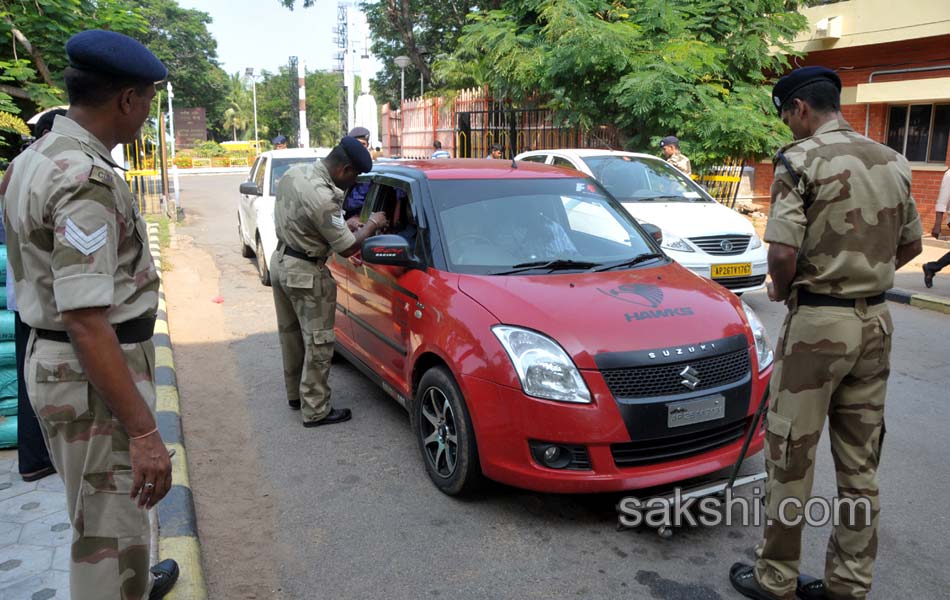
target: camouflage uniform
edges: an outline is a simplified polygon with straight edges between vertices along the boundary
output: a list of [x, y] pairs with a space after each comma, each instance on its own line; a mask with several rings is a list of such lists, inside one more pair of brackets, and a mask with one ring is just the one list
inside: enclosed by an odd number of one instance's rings
[[[796, 141], [781, 150], [799, 178], [798, 184], [777, 157], [770, 216], [764, 239], [800, 249], [788, 310], [778, 343], [776, 365], [772, 376], [765, 451], [768, 476], [766, 491], [767, 516], [774, 522], [766, 526], [764, 539], [756, 549], [756, 579], [765, 589], [779, 597], [794, 597], [801, 547], [801, 526], [791, 527], [776, 521], [781, 500], [793, 497], [804, 503], [811, 497], [817, 444], [827, 415], [839, 498], [867, 497], [871, 502], [871, 527], [865, 527], [865, 515], [857, 514], [854, 524], [842, 523], [834, 529], [827, 549], [825, 575], [826, 590], [831, 598], [864, 598], [869, 590], [876, 553], [879, 505], [877, 471], [884, 432], [884, 404], [893, 325], [886, 303], [870, 304], [865, 300], [892, 287], [897, 247], [921, 239], [922, 227], [910, 192], [911, 174], [907, 161], [894, 151], [855, 133], [845, 121], [833, 120], [820, 127], [814, 136]], [[797, 298], [802, 291], [855, 301], [853, 307], [800, 305]], [[793, 516], [791, 507], [786, 507], [786, 523]]]
[[[73, 528], [70, 577], [72, 599], [105, 598], [140, 599], [148, 596], [153, 580], [149, 570], [150, 530], [146, 511], [129, 497], [132, 486], [129, 436], [85, 374], [72, 344], [37, 337], [36, 329], [64, 331], [61, 312], [86, 308], [109, 307], [107, 318], [114, 325], [157, 314], [159, 280], [148, 248], [146, 228], [127, 185], [115, 174], [112, 156], [99, 140], [73, 121], [58, 115], [52, 131], [14, 160], [0, 185], [10, 261], [22, 320], [35, 329], [28, 343], [26, 366], [27, 388], [53, 462], [65, 485], [67, 506]], [[121, 345], [130, 372], [146, 404], [154, 412], [154, 346], [149, 342]]]
[[[277, 316], [287, 396], [289, 400], [301, 400], [303, 422], [320, 421], [330, 412], [329, 370], [333, 352], [336, 299], [336, 283], [325, 263], [330, 253], [344, 251], [355, 243], [355, 237], [345, 223], [342, 210], [343, 192], [335, 186], [322, 161], [311, 165], [291, 168], [282, 178], [278, 186], [275, 208], [275, 230], [280, 243], [271, 260], [272, 287]], [[310, 261], [285, 254], [287, 246], [316, 260]]]
[[669, 157], [667, 161], [683, 173], [687, 175], [691, 175], [691, 164], [689, 158], [680, 152], [677, 152]]

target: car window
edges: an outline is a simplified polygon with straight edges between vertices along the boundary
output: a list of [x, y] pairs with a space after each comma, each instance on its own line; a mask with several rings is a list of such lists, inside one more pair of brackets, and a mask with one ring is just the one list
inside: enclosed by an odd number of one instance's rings
[[555, 166], [569, 168], [574, 169], [576, 168], [572, 162], [562, 157], [554, 156], [551, 164]]
[[308, 156], [303, 156], [299, 157], [277, 158], [272, 159], [270, 182], [271, 195], [276, 195], [277, 187], [281, 177], [293, 166], [298, 165], [315, 163], [316, 158]]
[[548, 156], [543, 154], [541, 155], [534, 155], [525, 157], [518, 160], [528, 162], [539, 163], [543, 164]]
[[[258, 168], [254, 176], [254, 180], [256, 183], [261, 194], [265, 193], [264, 186], [264, 177], [266, 170], [267, 163], [268, 159], [265, 157], [261, 157], [259, 160]], [[270, 192], [271, 194], [275, 193], [272, 187]]]
[[591, 170], [594, 177], [616, 198], [622, 202], [658, 201], [669, 202], [709, 202], [713, 201], [701, 188], [676, 168], [661, 160], [618, 155], [590, 156], [582, 159]]
[[264, 158], [259, 156], [255, 161], [249, 172], [248, 181], [254, 181], [256, 176], [256, 172]]
[[367, 219], [372, 212], [384, 212], [389, 222], [389, 226], [379, 231], [380, 234], [391, 234], [405, 238], [416, 255], [421, 258], [425, 255], [422, 238], [419, 234], [418, 224], [412, 210], [412, 194], [409, 186], [393, 185], [376, 182], [368, 193], [368, 199], [364, 207], [363, 217]]
[[631, 259], [639, 255], [656, 251], [651, 242], [647, 241], [627, 212], [589, 178], [555, 178], [551, 179], [432, 180], [429, 184], [450, 268], [456, 272], [486, 274], [502, 273], [525, 263], [560, 260], [578, 261], [605, 264]]

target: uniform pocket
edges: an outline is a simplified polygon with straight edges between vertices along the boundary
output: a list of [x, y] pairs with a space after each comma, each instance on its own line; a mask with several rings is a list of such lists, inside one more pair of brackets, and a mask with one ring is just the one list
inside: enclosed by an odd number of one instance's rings
[[84, 475], [82, 485], [82, 513], [83, 535], [88, 537], [125, 538], [144, 535], [148, 530], [147, 514], [146, 510], [139, 508], [135, 500], [129, 497], [132, 487], [133, 479], [132, 470], [119, 470], [115, 471], [88, 473]]
[[301, 289], [312, 289], [314, 282], [314, 275], [311, 273], [307, 273], [296, 271], [288, 271], [286, 274], [286, 285], [288, 288]]
[[775, 412], [769, 412], [767, 416], [766, 435], [766, 451], [767, 459], [780, 469], [787, 470], [789, 463], [790, 440], [791, 434], [792, 424], [790, 419]]
[[34, 367], [34, 405], [38, 408], [37, 416], [50, 424], [58, 424], [79, 421], [91, 421], [96, 417], [90, 408], [89, 397], [89, 382], [78, 360], [71, 358], [56, 359], [44, 358], [36, 360]]
[[327, 344], [335, 342], [335, 337], [334, 328], [328, 329], [313, 330], [313, 336], [314, 344], [317, 345]]

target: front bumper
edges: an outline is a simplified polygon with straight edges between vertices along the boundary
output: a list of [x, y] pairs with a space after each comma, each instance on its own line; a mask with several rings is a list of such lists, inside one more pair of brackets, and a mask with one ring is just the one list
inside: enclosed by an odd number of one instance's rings
[[[746, 254], [732, 257], [714, 257], [696, 252], [691, 253], [666, 250], [668, 255], [693, 273], [722, 285], [735, 293], [742, 293], [755, 291], [764, 287], [768, 268], [767, 260], [759, 256], [750, 257]], [[712, 266], [720, 264], [736, 264], [739, 263], [751, 263], [752, 276], [715, 279], [711, 277]], [[760, 254], [756, 251], [749, 254]], [[707, 260], [696, 260], [702, 258]]]
[[[591, 404], [583, 405], [546, 401], [526, 396], [522, 391], [474, 377], [463, 377], [461, 383], [475, 429], [482, 470], [488, 478], [516, 487], [551, 493], [594, 493], [627, 491], [667, 485], [717, 472], [735, 464], [755, 411], [765, 396], [771, 371], [770, 367], [761, 373], [753, 373], [750, 397], [738, 420], [730, 425], [742, 432], [738, 438], [683, 457], [632, 466], [618, 466], [618, 452], [650, 440], [632, 440], [619, 409], [602, 376], [596, 371], [582, 372], [594, 399]], [[540, 441], [585, 446], [589, 455], [590, 470], [553, 469], [542, 466], [532, 455], [528, 444], [533, 441]], [[763, 446], [764, 428], [759, 423], [746, 456], [756, 454]], [[726, 427], [727, 422], [709, 428]]]

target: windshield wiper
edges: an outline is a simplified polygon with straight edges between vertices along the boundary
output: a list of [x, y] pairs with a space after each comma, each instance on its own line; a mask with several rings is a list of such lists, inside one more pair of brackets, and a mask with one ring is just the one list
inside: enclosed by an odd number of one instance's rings
[[586, 261], [577, 261], [569, 259], [557, 259], [548, 261], [538, 261], [521, 263], [513, 265], [510, 270], [501, 272], [494, 273], [494, 275], [508, 275], [526, 271], [541, 269], [547, 269], [550, 271], [576, 269], [592, 269], [601, 265], [601, 263]]
[[663, 254], [653, 253], [644, 253], [633, 258], [599, 267], [599, 268], [591, 269], [596, 272], [608, 271], [617, 268], [633, 266], [640, 263], [655, 259], [663, 258]]

